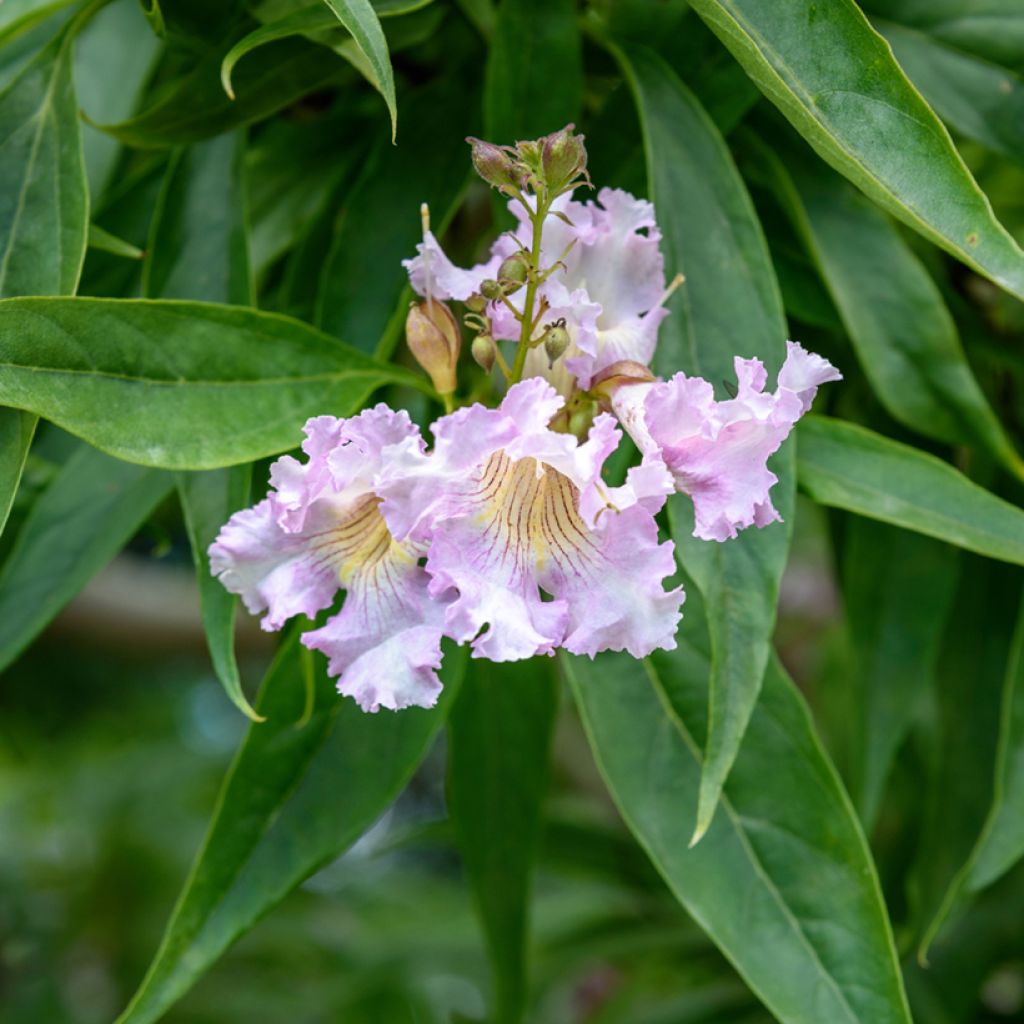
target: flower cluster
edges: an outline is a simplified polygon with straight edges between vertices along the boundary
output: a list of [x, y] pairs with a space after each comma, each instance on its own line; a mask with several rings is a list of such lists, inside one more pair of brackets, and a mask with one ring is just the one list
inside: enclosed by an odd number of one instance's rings
[[[587, 183], [584, 141], [569, 127], [539, 140], [502, 148], [472, 139], [474, 165], [484, 178], [508, 197], [519, 226], [498, 239], [485, 263], [463, 270], [448, 259], [424, 218], [424, 240], [406, 266], [421, 301], [410, 307], [406, 341], [448, 411], [430, 427], [431, 449], [406, 414], [381, 405], [346, 420], [322, 415], [305, 424], [304, 463], [285, 455], [272, 467], [270, 492], [262, 502], [231, 517], [210, 549], [212, 572], [274, 631], [293, 615], [315, 616], [346, 592], [340, 612], [303, 635], [303, 643], [326, 654], [340, 689], [366, 710], [433, 705], [440, 691], [441, 639], [470, 644], [474, 656], [501, 662], [564, 650], [592, 656], [603, 650], [624, 650], [636, 657], [672, 647], [685, 594], [665, 583], [674, 571], [673, 545], [659, 540], [655, 517], [672, 491], [688, 494], [695, 506], [695, 536], [723, 542], [747, 526], [764, 527], [779, 518], [768, 493], [777, 479], [766, 466], [824, 382], [840, 378], [829, 362], [791, 342], [774, 392], [765, 392], [766, 372], [759, 360], [736, 358], [736, 396], [718, 402], [709, 382], [680, 373], [660, 382], [648, 370], [668, 297], [682, 278], [667, 285], [653, 205], [619, 190], [602, 189], [594, 203], [573, 200], [574, 189]], [[500, 370], [505, 394], [496, 407], [457, 400], [462, 330], [447, 302], [464, 303], [464, 322], [476, 335], [470, 351], [493, 385]], [[622, 440], [616, 417], [640, 449], [641, 460], [615, 488], [603, 481], [603, 466]]]

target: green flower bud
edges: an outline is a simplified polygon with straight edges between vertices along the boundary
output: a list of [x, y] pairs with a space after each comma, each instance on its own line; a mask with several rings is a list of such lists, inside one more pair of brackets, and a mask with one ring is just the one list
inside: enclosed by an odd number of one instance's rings
[[496, 345], [492, 336], [485, 334], [479, 334], [473, 341], [471, 345], [471, 354], [473, 359], [485, 372], [490, 373], [496, 360]]
[[503, 261], [498, 270], [498, 281], [505, 295], [512, 294], [520, 289], [527, 279], [529, 269], [526, 257], [521, 253], [516, 253]]
[[559, 320], [547, 329], [543, 337], [543, 344], [550, 364], [552, 364], [563, 355], [570, 343], [570, 338], [564, 320]]
[[480, 291], [484, 297], [491, 300], [500, 298], [504, 293], [502, 288], [498, 281], [494, 279], [485, 279], [481, 284]]
[[499, 189], [517, 184], [519, 176], [516, 170], [515, 162], [509, 153], [501, 147], [473, 137], [466, 137], [471, 146], [471, 157], [474, 168], [484, 181]]
[[549, 189], [556, 194], [568, 188], [580, 175], [586, 174], [587, 157], [583, 135], [574, 135], [574, 124], [569, 124], [564, 128], [545, 137], [542, 141], [542, 164], [544, 176]]
[[461, 346], [461, 335], [457, 321], [447, 306], [440, 301], [430, 300], [410, 306], [406, 322], [406, 340], [410, 351], [421, 367], [428, 373], [435, 388], [442, 395], [454, 393], [457, 384], [456, 366]]
[[476, 293], [468, 298], [464, 303], [467, 309], [472, 312], [478, 314], [483, 313], [487, 305], [487, 300], [482, 294]]

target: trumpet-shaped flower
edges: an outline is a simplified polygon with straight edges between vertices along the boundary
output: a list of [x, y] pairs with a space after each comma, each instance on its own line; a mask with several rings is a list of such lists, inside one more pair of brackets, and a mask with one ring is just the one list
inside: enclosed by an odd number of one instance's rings
[[695, 510], [695, 536], [707, 540], [724, 541], [750, 525], [764, 526], [780, 518], [768, 494], [778, 478], [767, 468], [767, 458], [779, 448], [799, 418], [809, 409], [819, 385], [842, 377], [828, 361], [803, 349], [798, 343], [787, 342], [787, 356], [774, 393], [765, 393], [766, 372], [759, 359], [734, 359], [739, 388], [734, 399], [715, 401], [712, 385], [701, 378], [678, 373], [666, 382], [622, 384], [612, 396], [612, 407], [640, 450], [647, 456], [661, 457], [673, 476], [677, 489], [691, 496]]
[[431, 429], [437, 441], [431, 455], [410, 438], [394, 449], [378, 484], [382, 513], [393, 535], [415, 545], [429, 539], [426, 565], [432, 596], [452, 598], [445, 611], [445, 633], [460, 642], [472, 641], [474, 655], [501, 662], [552, 653], [559, 646], [579, 655], [624, 649], [640, 658], [656, 648], [672, 649], [683, 597], [681, 587], [665, 592], [662, 582], [675, 570], [671, 543], [659, 543], [654, 515], [671, 489], [671, 477], [655, 459], [632, 471], [623, 487], [610, 488], [601, 481], [601, 468], [622, 437], [610, 415], [599, 416], [584, 444], [547, 426], [563, 402], [549, 383], [534, 377], [511, 388], [498, 410], [473, 405], [438, 420]]
[[420, 550], [411, 542], [398, 542], [388, 530], [374, 485], [386, 448], [400, 442], [423, 445], [418, 432], [405, 413], [380, 405], [348, 420], [322, 416], [307, 421], [304, 464], [286, 455], [271, 468], [271, 493], [257, 505], [233, 515], [209, 550], [211, 569], [228, 590], [239, 595], [251, 613], [263, 613], [262, 628], [276, 631], [293, 615], [312, 616], [332, 604], [340, 587], [346, 591], [343, 607], [323, 627], [303, 634], [302, 643], [326, 654], [340, 691], [355, 698], [364, 710], [434, 705], [441, 687], [435, 672], [441, 662], [440, 642], [444, 617], [444, 602], [428, 594], [428, 577], [419, 564]]

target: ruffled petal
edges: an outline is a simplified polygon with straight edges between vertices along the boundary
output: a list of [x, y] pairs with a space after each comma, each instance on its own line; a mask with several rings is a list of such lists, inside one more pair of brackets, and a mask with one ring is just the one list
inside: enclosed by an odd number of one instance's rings
[[780, 387], [797, 393], [802, 403], [802, 413], [810, 408], [817, 391], [817, 387], [823, 383], [840, 380], [842, 376], [834, 366], [821, 356], [808, 352], [797, 342], [787, 341], [787, 357], [779, 373], [778, 382]]
[[409, 274], [411, 285], [417, 293], [425, 298], [464, 301], [478, 291], [483, 280], [495, 277], [503, 257], [498, 251], [493, 251], [488, 261], [467, 270], [455, 266], [448, 258], [434, 235], [428, 231], [417, 248], [417, 256], [401, 262]]

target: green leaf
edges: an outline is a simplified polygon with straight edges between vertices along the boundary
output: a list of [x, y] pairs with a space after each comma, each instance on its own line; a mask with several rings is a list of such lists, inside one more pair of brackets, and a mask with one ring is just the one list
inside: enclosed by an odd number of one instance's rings
[[875, 32], [852, 0], [837, 0], [811, 7], [803, 0], [781, 0], [769, 5], [757, 0], [692, 0], [692, 5], [761, 88], [821, 156], [877, 202], [920, 233], [1018, 297], [1024, 299], [1024, 254], [995, 218], [990, 205], [956, 151], [946, 129], [903, 74], [884, 39]]
[[225, 94], [220, 81], [221, 49], [211, 49], [199, 59], [193, 69], [159, 92], [148, 107], [128, 120], [96, 126], [129, 146], [159, 148], [195, 142], [269, 116], [307, 95], [336, 81], [346, 68], [328, 48], [300, 39], [286, 39], [260, 48], [238, 71], [234, 79], [235, 100]]
[[943, 120], [956, 132], [985, 146], [1019, 163], [1024, 162], [1024, 142], [1019, 127], [1024, 119], [1024, 79], [1014, 72], [953, 49], [920, 32], [878, 19], [875, 26], [889, 42], [901, 67]]
[[977, 382], [964, 353], [953, 320], [934, 281], [886, 216], [840, 178], [785, 150], [785, 163], [759, 140], [752, 146], [755, 159], [762, 171], [766, 169], [820, 273], [837, 308], [864, 371], [885, 408], [896, 419], [924, 435], [948, 442], [973, 443], [990, 453], [1015, 474], [1024, 478], [1024, 465]]
[[168, 297], [247, 305], [255, 300], [249, 264], [243, 167], [244, 133], [236, 132], [219, 136], [175, 153], [170, 162], [153, 215], [143, 275], [143, 293], [150, 298]]
[[120, 461], [82, 445], [62, 468], [31, 509], [0, 572], [0, 670], [10, 664], [96, 572], [109, 562], [170, 490], [174, 480], [167, 474]]
[[799, 423], [798, 475], [801, 488], [818, 502], [912, 530], [995, 559], [1024, 565], [1024, 512], [980, 487], [943, 460], [850, 423], [812, 415]]
[[[282, 647], [261, 688], [256, 709], [267, 721], [251, 726], [228, 772], [204, 843], [181, 894], [152, 965], [118, 1024], [147, 1024], [158, 1019], [232, 943], [300, 883], [351, 845], [391, 804], [428, 751], [457, 690], [464, 665], [462, 654], [449, 652], [440, 704], [429, 711], [418, 708], [368, 715], [350, 699], [340, 698], [326, 674], [324, 659], [300, 648], [295, 630]], [[314, 705], [307, 707], [307, 687], [313, 687]]]
[[[761, 357], [772, 370], [782, 365], [786, 329], [782, 306], [765, 240], [751, 202], [721, 136], [693, 96], [658, 56], [638, 46], [615, 51], [636, 99], [642, 125], [652, 200], [658, 213], [667, 274], [684, 273], [686, 280], [670, 303], [671, 314], [661, 326], [654, 369], [665, 377], [679, 370], [704, 377], [715, 385], [734, 378], [733, 360], [736, 355]], [[684, 521], [690, 510], [683, 502], [672, 503], [673, 533], [683, 565], [696, 581], [708, 603], [713, 652], [708, 743], [694, 842], [706, 831], [757, 699], [770, 651], [779, 583], [787, 557], [790, 534], [788, 524], [749, 530], [727, 544], [708, 543], [689, 536], [693, 525]], [[773, 461], [779, 480], [772, 497], [787, 524], [791, 518], [794, 481], [791, 443]]]
[[706, 642], [695, 601], [688, 601], [678, 650], [641, 662], [621, 654], [566, 660], [569, 677], [596, 760], [624, 819], [676, 896], [782, 1024], [910, 1024], [895, 951], [875, 871], [852, 807], [815, 733], [805, 703], [777, 661], [770, 661], [762, 693], [721, 800], [721, 809], [700, 845], [687, 849], [701, 778], [700, 736], [705, 726]]
[[966, 897], [987, 887], [1003, 875], [1024, 856], [1024, 594], [1018, 606], [1017, 621], [1005, 675], [991, 804], [977, 840], [961, 870], [955, 876], [922, 942], [922, 949], [927, 949], [953, 911]]
[[86, 249], [89, 202], [75, 94], [71, 71], [71, 33], [66, 31], [54, 38], [0, 94], [0, 297], [30, 294], [70, 294], [75, 291]]
[[[439, 236], [456, 210], [468, 177], [468, 148], [464, 141], [474, 122], [472, 107], [459, 83], [445, 83], [420, 90], [406, 101], [405, 129], [397, 147], [382, 137], [368, 159], [363, 174], [347, 196], [328, 257], [322, 268], [316, 320], [321, 329], [347, 339], [360, 350], [386, 357], [405, 319], [403, 296], [408, 296], [407, 275], [400, 261], [412, 257], [422, 236], [419, 203], [429, 204], [433, 230]], [[395, 324], [384, 334], [397, 308], [400, 313]], [[371, 276], [366, 273], [367, 266], [375, 269]]]
[[355, 411], [375, 388], [396, 381], [422, 387], [420, 380], [399, 369], [379, 364], [297, 320], [252, 310], [184, 301], [69, 299], [11, 299], [0, 302], [0, 402], [40, 414], [105, 451], [132, 462], [175, 469], [208, 469], [252, 460], [295, 447], [307, 417], [328, 413], [344, 417]]
[[581, 44], [574, 3], [570, 0], [503, 0], [498, 10], [496, 27], [487, 62], [484, 92], [484, 124], [488, 139], [500, 144], [509, 144], [517, 140], [535, 138], [553, 131], [578, 118], [583, 92]]
[[103, 252], [124, 258], [139, 260], [144, 259], [145, 253], [142, 249], [93, 224], [89, 224], [87, 237], [88, 247]]
[[473, 660], [449, 718], [448, 805], [466, 872], [482, 917], [496, 976], [496, 1024], [516, 1024], [523, 1019], [528, 994], [526, 956], [530, 885], [542, 827], [542, 805], [547, 787], [550, 746], [559, 694], [549, 663], [530, 662], [525, 667]]
[[351, 34], [373, 73], [371, 80], [384, 99], [391, 117], [391, 141], [395, 141], [397, 130], [397, 109], [393, 76], [387, 43], [377, 15], [370, 0], [323, 0], [341, 23]]
[[0, 534], [2, 534], [12, 507], [37, 423], [37, 417], [15, 409], [0, 408]]
[[932, 539], [859, 517], [852, 517], [845, 527], [842, 564], [843, 602], [848, 623], [851, 702], [855, 710], [855, 741], [851, 774], [853, 796], [865, 828], [870, 831], [876, 819], [893, 760], [925, 698], [934, 685], [936, 664], [947, 627], [959, 570], [956, 549]]
[[214, 669], [229, 698], [248, 717], [255, 721], [262, 721], [250, 705], [244, 693], [234, 651], [234, 628], [237, 599], [211, 573], [207, 550], [231, 514], [249, 503], [252, 464], [246, 464], [225, 469], [193, 473], [178, 473], [177, 484], [185, 523], [196, 569], [203, 625]]

